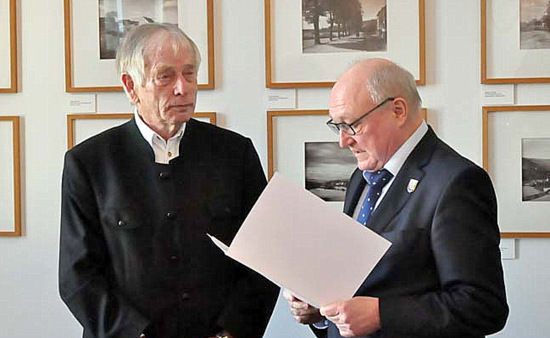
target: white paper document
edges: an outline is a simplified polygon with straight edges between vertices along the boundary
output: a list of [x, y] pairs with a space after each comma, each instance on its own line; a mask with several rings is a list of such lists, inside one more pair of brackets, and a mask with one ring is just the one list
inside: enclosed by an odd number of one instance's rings
[[338, 301], [350, 299], [390, 246], [390, 242], [343, 213], [337, 210], [313, 194], [280, 175], [276, 173], [254, 206], [229, 247], [211, 236], [212, 241], [230, 257], [256, 271], [280, 286], [289, 289], [297, 297], [317, 307], [323, 306]]

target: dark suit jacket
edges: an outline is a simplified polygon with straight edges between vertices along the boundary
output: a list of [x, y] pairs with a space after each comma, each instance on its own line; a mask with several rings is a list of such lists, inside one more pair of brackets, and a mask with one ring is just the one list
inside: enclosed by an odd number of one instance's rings
[[[369, 220], [369, 227], [393, 243], [389, 250], [357, 291], [356, 296], [368, 296], [379, 297], [381, 325], [382, 330], [368, 337], [430, 337], [482, 337], [500, 330], [505, 324], [508, 313], [499, 248], [500, 235], [497, 223], [497, 203], [491, 182], [485, 171], [458, 154], [439, 139], [430, 128], [409, 156], [384, 197]], [[361, 171], [357, 170], [352, 174], [343, 211], [352, 216], [365, 184]], [[319, 336], [341, 337], [332, 322], [324, 332], [316, 331]], [[406, 192], [410, 179], [415, 179], [420, 182], [413, 193]]]
[[223, 328], [242, 338], [262, 337], [276, 300], [278, 289], [262, 277], [226, 257], [207, 237], [207, 232], [229, 243], [266, 184], [258, 157], [250, 140], [237, 134], [206, 123], [189, 120], [180, 147], [180, 156], [167, 165], [155, 163], [153, 150], [140, 133], [134, 121], [109, 130], [76, 146], [66, 154], [63, 180], [59, 283], [61, 297], [84, 328], [84, 337], [110, 337], [137, 338], [143, 331], [150, 337], [171, 338], [195, 338], [213, 335]]

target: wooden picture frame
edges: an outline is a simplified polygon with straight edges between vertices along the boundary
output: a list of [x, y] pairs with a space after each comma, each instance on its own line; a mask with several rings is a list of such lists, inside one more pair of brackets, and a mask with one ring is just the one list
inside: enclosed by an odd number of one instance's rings
[[545, 202], [527, 201], [522, 197], [526, 188], [531, 189], [521, 181], [524, 174], [523, 141], [527, 139], [547, 138], [550, 145], [550, 132], [546, 130], [550, 120], [550, 105], [535, 106], [525, 105], [523, 106], [490, 106], [482, 108], [483, 162], [483, 168], [488, 172], [492, 179], [498, 199], [499, 222], [502, 238], [529, 238], [550, 237], [550, 226], [545, 226], [550, 216], [550, 208]]
[[16, 0], [0, 0], [0, 9], [7, 9], [5, 10], [0, 10], [0, 34], [4, 35], [0, 37], [0, 93], [16, 93], [18, 90], [18, 69], [17, 36], [17, 9]]
[[[96, 126], [94, 130], [88, 133], [87, 137], [81, 139], [85, 139], [107, 129], [121, 124], [134, 117], [134, 113], [102, 113], [100, 114], [67, 114], [67, 145], [69, 150], [75, 145], [79, 143], [76, 128], [77, 121], [86, 120], [100, 122], [100, 125]], [[205, 119], [210, 123], [216, 125], [217, 121], [217, 114], [214, 112], [203, 112], [199, 113], [194, 113], [192, 118], [201, 119]], [[107, 120], [116, 120], [111, 123], [101, 123], [103, 122], [107, 122]]]
[[[13, 229], [7, 231], [0, 229], [0, 237], [17, 237], [22, 236], [21, 215], [21, 186], [20, 143], [20, 116], [0, 116], [0, 123], [11, 123], [12, 163], [12, 172], [10, 176], [12, 177], [13, 197], [13, 215], [9, 216], [3, 215], [3, 221], [7, 218], [13, 218]], [[2, 175], [2, 179], [4, 179], [6, 175]], [[0, 189], [5, 193], [6, 189]], [[6, 144], [4, 140], [2, 143]]]
[[544, 83], [550, 83], [550, 47], [543, 49], [521, 49], [521, 24], [518, 20], [520, 16], [520, 0], [481, 0], [481, 83], [486, 84]]
[[[313, 138], [324, 141], [322, 138], [329, 139], [338, 140], [337, 136], [325, 126], [325, 122], [329, 119], [328, 110], [286, 110], [284, 111], [267, 111], [267, 142], [268, 152], [267, 150], [268, 158], [268, 180], [272, 177], [277, 168], [275, 156], [276, 149], [275, 145], [276, 131], [275, 120], [280, 117], [301, 117], [305, 118], [310, 117], [323, 117], [323, 119], [315, 122], [318, 128], [322, 128], [322, 132], [314, 135]], [[421, 109], [422, 118], [427, 122], [427, 111], [426, 107]]]
[[[425, 55], [425, 9], [424, 0], [416, 0], [413, 11], [418, 11], [418, 17], [411, 16], [411, 0], [387, 0], [387, 6], [393, 6], [386, 11], [390, 16], [387, 35], [388, 39], [386, 52], [371, 52], [321, 53], [313, 55], [306, 55], [302, 53], [302, 16], [299, 9], [301, 0], [265, 0], [265, 52], [266, 74], [266, 87], [275, 88], [331, 87], [339, 75], [349, 67], [353, 62], [370, 57], [378, 57], [389, 58], [409, 70], [415, 77], [417, 85], [424, 85], [426, 80], [425, 71], [426, 66]], [[400, 35], [406, 38], [399, 39]]]
[[[98, 18], [97, 0], [89, 2], [70, 0], [64, 0], [64, 34], [65, 56], [65, 84], [67, 92], [100, 92], [123, 91], [118, 78], [114, 60], [99, 60], [99, 39], [98, 35], [99, 29], [96, 25]], [[188, 1], [178, 0], [178, 6], [188, 6], [190, 10], [178, 11], [179, 24], [194, 41], [197, 45], [201, 54], [202, 60], [199, 70], [198, 83], [198, 89], [215, 89], [214, 36], [214, 0], [194, 0]], [[189, 19], [187, 27], [183, 20], [184, 16]], [[76, 20], [82, 27], [73, 25]]]

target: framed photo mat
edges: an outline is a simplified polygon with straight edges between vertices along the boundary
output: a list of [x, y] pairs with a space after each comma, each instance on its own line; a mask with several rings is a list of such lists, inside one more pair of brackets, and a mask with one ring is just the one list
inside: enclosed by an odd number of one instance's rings
[[[77, 142], [77, 136], [76, 125], [77, 121], [88, 120], [115, 120], [111, 127], [116, 127], [114, 126], [120, 125], [121, 120], [128, 120], [134, 117], [134, 113], [102, 113], [98, 114], [67, 114], [67, 144], [69, 151]], [[214, 112], [204, 112], [198, 113], [198, 112], [193, 114], [192, 118], [203, 119], [209, 121], [209, 123], [216, 125], [217, 121], [217, 114]]]
[[13, 171], [12, 175], [13, 183], [13, 218], [14, 222], [13, 226], [13, 230], [4, 231], [0, 231], [0, 237], [17, 237], [22, 236], [21, 215], [21, 185], [20, 144], [20, 116], [0, 116], [0, 123], [10, 123], [12, 127], [12, 140], [11, 140], [13, 151], [12, 160], [13, 158], [13, 166], [12, 164]]
[[[1, 32], [9, 32], [9, 43], [5, 45], [4, 44], [0, 45], [0, 59], [2, 63], [0, 67], [2, 67], [2, 73], [6, 73], [9, 74], [7, 83], [0, 85], [0, 93], [16, 93], [18, 90], [18, 64], [17, 41], [17, 0], [0, 0], [3, 2], [2, 7], [10, 9], [5, 13], [0, 21]], [[4, 22], [4, 15], [7, 20]]]
[[[329, 117], [328, 110], [286, 110], [284, 111], [267, 111], [267, 135], [268, 157], [268, 179], [271, 179], [274, 173], [277, 169], [276, 164], [276, 153], [277, 151], [275, 142], [276, 136], [277, 138], [275, 123], [277, 118], [307, 116], [324, 116], [328, 120]], [[427, 111], [426, 107], [421, 109], [422, 118], [427, 122]], [[325, 128], [329, 130], [323, 123], [319, 128]], [[337, 142], [337, 137], [334, 133], [335, 139]], [[331, 130], [329, 133], [333, 133]]]
[[[113, 80], [109, 83], [94, 85], [79, 85], [75, 79], [76, 72], [75, 68], [75, 63], [80, 61], [75, 59], [74, 43], [73, 14], [74, 7], [73, 2], [77, 0], [64, 0], [64, 35], [65, 57], [65, 82], [66, 92], [102, 92], [123, 91], [123, 87]], [[206, 81], [199, 81], [198, 89], [215, 89], [215, 83], [214, 38], [214, 0], [192, 0], [195, 1], [204, 1], [206, 4], [205, 22], [206, 28], [206, 36], [202, 37], [206, 40], [206, 48], [201, 48], [196, 37], [192, 37], [198, 45], [202, 57], [203, 57], [199, 71], [207, 71], [207, 77]], [[116, 72], [114, 67], [111, 68], [112, 72]], [[207, 57], [203, 58], [206, 51]], [[115, 74], [107, 74], [112, 77]], [[184, 0], [176, 0], [179, 2]]]
[[[545, 50], [520, 50], [520, 22], [516, 21], [520, 16], [520, 0], [481, 0], [481, 83], [486, 84], [544, 83], [550, 83], [550, 61], [546, 61], [550, 56], [550, 49]], [[498, 25], [494, 23], [493, 12], [501, 13], [500, 21], [498, 21]]]
[[[526, 119], [529, 115], [544, 114], [548, 113], [548, 119], [550, 119], [550, 105], [522, 105], [520, 106], [487, 106], [482, 108], [483, 167], [489, 174], [492, 177], [499, 202], [499, 223], [501, 227], [501, 237], [506, 238], [546, 238], [550, 237], [550, 225], [541, 231], [540, 227], [534, 228], [524, 224], [527, 223], [526, 217], [531, 216], [526, 210], [521, 210], [522, 206], [517, 207], [520, 197], [519, 195], [509, 196], [511, 194], [506, 191], [499, 191], [502, 185], [512, 190], [515, 185], [521, 185], [521, 174], [522, 168], [513, 168], [516, 164], [497, 166], [492, 163], [498, 161], [494, 143], [497, 136], [494, 132], [504, 129], [499, 127], [519, 128], [508, 131], [501, 131], [508, 133], [500, 138], [507, 140], [512, 138], [507, 134], [514, 134], [515, 138], [520, 139], [518, 134], [525, 134], [531, 132], [531, 127]], [[509, 209], [516, 215], [522, 215], [525, 217], [520, 220], [512, 220], [511, 223], [522, 223], [522, 226], [509, 226], [508, 223], [512, 217], [501, 217], [500, 213]], [[512, 120], [508, 120], [502, 125], [493, 126], [490, 121], [491, 117], [510, 116], [518, 114]], [[546, 203], [544, 202], [527, 202], [526, 207], [539, 212], [545, 208], [550, 211], [549, 205], [539, 204], [537, 209], [536, 203]], [[521, 157], [521, 151], [509, 145], [501, 145], [510, 152], [517, 152]], [[499, 177], [503, 175], [504, 170], [511, 170], [503, 184], [500, 183]], [[538, 221], [548, 223], [548, 218], [539, 217]], [[537, 127], [543, 128], [544, 124], [536, 122]], [[516, 231], [517, 228], [525, 228], [525, 231]], [[514, 206], [512, 199], [516, 199], [516, 205]], [[502, 203], [506, 203], [506, 208], [502, 207]], [[546, 137], [550, 138], [550, 132], [548, 132]], [[515, 161], [519, 161], [516, 155]], [[536, 133], [540, 135], [540, 131]]]
[[[338, 75], [335, 73], [330, 81], [320, 81], [307, 79], [292, 81], [277, 79], [277, 66], [278, 60], [284, 57], [284, 54], [288, 55], [289, 51], [280, 52], [276, 47], [275, 38], [275, 34], [282, 34], [274, 28], [277, 15], [281, 14], [274, 9], [274, 5], [278, 0], [265, 0], [265, 53], [266, 75], [266, 88], [296, 88], [319, 87], [332, 87], [334, 84]], [[413, 0], [418, 2], [418, 31], [416, 53], [418, 60], [418, 70], [417, 74], [409, 69], [415, 76], [417, 85], [424, 85], [426, 81], [425, 32], [425, 0]], [[349, 53], [342, 53], [348, 62], [340, 67], [336, 67], [338, 74], [343, 72], [354, 60], [365, 59], [368, 55], [361, 52], [353, 52], [350, 58]], [[288, 66], [288, 68], [297, 69], [295, 65], [288, 62], [279, 62]], [[390, 57], [389, 58], [407, 68], [400, 60]], [[309, 63], [304, 61], [299, 64], [300, 68], [304, 68]], [[410, 11], [402, 15], [411, 15]], [[389, 2], [397, 2], [394, 0], [386, 0]], [[301, 31], [300, 34], [290, 34], [291, 35], [302, 35]], [[385, 57], [383, 53], [378, 57]], [[334, 67], [327, 67], [324, 69], [329, 69]], [[404, 53], [395, 53], [397, 55]], [[289, 36], [289, 34], [283, 36]]]

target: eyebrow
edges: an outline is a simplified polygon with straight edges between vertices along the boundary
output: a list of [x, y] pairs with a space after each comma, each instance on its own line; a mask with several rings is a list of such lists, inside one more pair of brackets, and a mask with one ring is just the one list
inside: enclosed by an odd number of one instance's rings
[[175, 68], [171, 66], [160, 65], [162, 66], [157, 67], [154, 69], [155, 73], [160, 73], [172, 70]]

